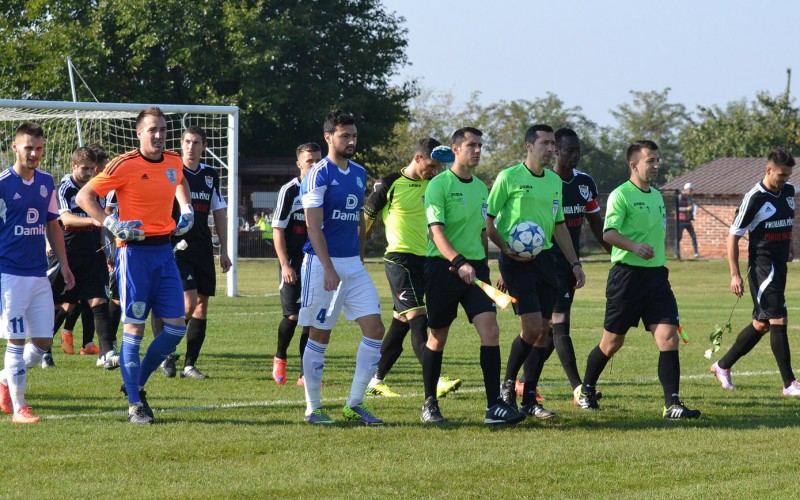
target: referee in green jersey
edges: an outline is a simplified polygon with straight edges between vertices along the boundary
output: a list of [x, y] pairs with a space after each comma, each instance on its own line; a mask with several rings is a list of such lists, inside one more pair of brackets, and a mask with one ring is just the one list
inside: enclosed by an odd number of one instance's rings
[[[536, 401], [535, 391], [546, 357], [545, 343], [558, 290], [554, 257], [551, 251], [553, 237], [572, 266], [577, 288], [584, 286], [585, 277], [573, 247], [571, 238], [565, 224], [562, 203], [562, 182], [559, 176], [547, 167], [555, 152], [554, 130], [548, 125], [533, 125], [525, 133], [526, 158], [524, 162], [505, 169], [498, 175], [489, 197], [486, 224], [487, 235], [500, 250], [499, 265], [503, 283], [519, 302], [513, 306], [521, 321], [521, 332], [512, 343], [501, 393], [504, 401], [511, 407], [516, 407], [515, 381], [520, 368], [525, 364], [525, 380], [521, 411], [527, 415], [543, 419], [554, 417], [554, 412], [545, 409]], [[522, 221], [534, 222], [540, 226], [544, 233], [543, 251], [535, 257], [522, 258], [514, 253], [507, 244], [509, 232]]]
[[612, 192], [608, 200], [603, 239], [613, 246], [611, 260], [614, 265], [609, 273], [606, 291], [607, 299], [603, 335], [599, 344], [589, 354], [579, 401], [580, 406], [587, 410], [599, 410], [595, 395], [595, 386], [608, 361], [624, 345], [625, 335], [630, 328], [638, 326], [640, 320], [651, 333], [659, 350], [658, 376], [663, 388], [665, 404], [662, 416], [667, 419], [699, 418], [701, 411], [688, 409], [679, 399], [680, 366], [678, 348], [679, 340], [678, 336], [679, 316], [677, 304], [668, 279], [668, 270], [665, 266], [665, 238], [667, 215], [662, 196], [651, 184], [657, 177], [660, 164], [659, 148], [653, 141], [639, 140], [630, 145], [626, 151], [631, 178]]
[[[451, 147], [441, 145], [436, 139], [426, 138], [418, 142], [412, 160], [407, 166], [376, 181], [373, 190], [365, 204], [366, 232], [370, 230], [376, 218], [382, 217], [384, 225], [387, 243], [384, 259], [386, 273], [393, 299], [393, 319], [382, 344], [380, 361], [367, 389], [368, 394], [389, 397], [400, 396], [386, 385], [384, 379], [401, 355], [405, 338], [410, 330], [412, 348], [421, 364], [422, 350], [427, 341], [428, 324], [424, 296], [424, 271], [428, 240], [424, 198], [429, 181], [441, 170], [442, 165], [453, 162], [454, 158]], [[437, 386], [437, 399], [460, 387], [462, 380], [441, 377]]]
[[425, 206], [430, 238], [425, 265], [425, 292], [430, 334], [422, 354], [422, 363], [425, 398], [421, 416], [425, 423], [436, 423], [444, 421], [438, 406], [436, 395], [442, 364], [443, 352], [451, 324], [456, 319], [459, 303], [463, 308], [469, 322], [473, 323], [480, 337], [480, 365], [482, 370], [487, 400], [485, 424], [514, 423], [524, 419], [524, 415], [504, 403], [500, 396], [499, 386], [501, 363], [498, 326], [495, 303], [473, 284], [476, 278], [486, 282], [490, 281], [487, 253], [488, 241], [485, 232], [485, 224], [488, 190], [483, 182], [472, 173], [479, 163], [483, 144], [481, 131], [470, 126], [458, 130], [452, 135], [451, 147], [455, 157], [452, 168], [434, 177], [429, 183], [425, 193]]

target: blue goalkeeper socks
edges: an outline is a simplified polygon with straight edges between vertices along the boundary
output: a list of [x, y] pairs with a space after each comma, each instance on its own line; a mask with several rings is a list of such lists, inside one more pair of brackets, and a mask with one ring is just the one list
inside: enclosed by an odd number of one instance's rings
[[140, 403], [138, 380], [140, 372], [140, 345], [143, 338], [129, 333], [123, 333], [121, 350], [120, 355], [120, 368], [123, 381], [130, 404]]
[[159, 335], [155, 337], [149, 346], [142, 362], [138, 378], [138, 386], [144, 387], [149, 377], [168, 356], [174, 352], [177, 346], [186, 334], [186, 326], [169, 325], [165, 323]]

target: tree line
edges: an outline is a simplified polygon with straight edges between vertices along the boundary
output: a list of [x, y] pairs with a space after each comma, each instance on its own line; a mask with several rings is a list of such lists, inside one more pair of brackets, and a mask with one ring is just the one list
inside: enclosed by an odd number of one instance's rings
[[750, 99], [689, 110], [669, 98], [670, 89], [631, 92], [631, 100], [611, 110], [616, 126], [600, 126], [585, 115], [580, 106], [568, 106], [554, 92], [538, 98], [481, 104], [479, 91], [463, 105], [457, 105], [452, 95], [421, 88], [416, 80], [393, 86], [390, 79], [407, 63], [407, 31], [404, 18], [386, 10], [379, 0], [328, 0], [320, 3], [295, 0], [162, 0], [156, 4], [142, 0], [59, 0], [55, 2], [0, 2], [0, 99], [72, 100], [65, 58], [70, 57], [87, 85], [79, 88], [79, 100], [230, 105], [240, 107], [240, 152], [245, 157], [290, 157], [296, 145], [321, 136], [321, 119], [333, 107], [342, 107], [355, 115], [359, 125], [359, 158], [376, 177], [405, 166], [418, 139], [430, 136], [445, 142], [456, 127], [470, 125], [484, 130], [486, 146], [479, 175], [490, 183], [498, 171], [521, 160], [523, 131], [534, 122], [574, 128], [583, 141], [582, 167], [593, 174], [601, 190], [609, 190], [627, 178], [623, 151], [630, 141], [644, 137], [657, 141], [663, 153], [662, 182], [722, 156], [763, 156], [777, 145], [788, 148], [796, 155], [800, 153], [800, 111], [788, 93], [775, 96], [762, 92]]

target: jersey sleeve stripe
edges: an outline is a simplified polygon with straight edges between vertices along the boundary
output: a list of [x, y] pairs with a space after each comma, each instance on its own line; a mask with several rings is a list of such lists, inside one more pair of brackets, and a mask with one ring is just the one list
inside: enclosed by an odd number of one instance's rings
[[[745, 195], [730, 229], [731, 233], [742, 235], [746, 232], [746, 227], [742, 227], [744, 218], [750, 206], [753, 197], [759, 190], [759, 186], [757, 185], [745, 194]], [[742, 230], [741, 234], [738, 233]]]
[[134, 158], [139, 155], [139, 150], [135, 150], [117, 157], [112, 160], [106, 167], [103, 172], [108, 175], [112, 175], [117, 168], [125, 161], [129, 159]]

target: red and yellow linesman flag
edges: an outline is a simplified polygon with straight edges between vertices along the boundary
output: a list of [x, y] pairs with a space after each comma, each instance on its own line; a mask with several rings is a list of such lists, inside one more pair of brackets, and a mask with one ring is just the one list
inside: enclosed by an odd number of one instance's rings
[[482, 289], [486, 295], [494, 301], [502, 310], [506, 310], [509, 305], [513, 303], [517, 303], [517, 299], [480, 280], [476, 278], [473, 282]]

